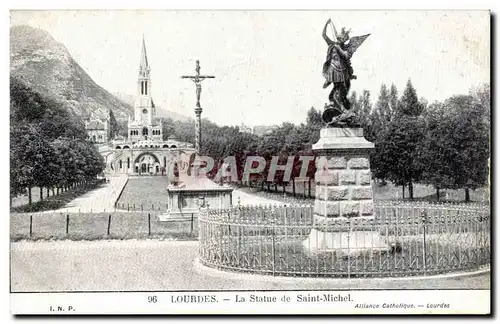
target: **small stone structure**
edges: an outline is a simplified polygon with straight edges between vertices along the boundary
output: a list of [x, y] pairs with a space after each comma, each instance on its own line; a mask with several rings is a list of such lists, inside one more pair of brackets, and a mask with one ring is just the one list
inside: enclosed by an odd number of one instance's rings
[[204, 177], [189, 176], [182, 173], [179, 177], [179, 185], [170, 185], [167, 190], [168, 194], [168, 211], [157, 218], [161, 221], [171, 221], [188, 220], [198, 217], [201, 206], [209, 206], [210, 208], [221, 209], [229, 208], [232, 204], [232, 195], [233, 189], [227, 185], [218, 185], [208, 178]]
[[[313, 149], [318, 157], [316, 163], [317, 170], [315, 175], [316, 195], [314, 210], [314, 225], [309, 237], [304, 243], [304, 247], [314, 253], [332, 251], [343, 254], [360, 252], [364, 250], [385, 250], [389, 247], [380, 237], [379, 233], [373, 230], [368, 224], [374, 217], [373, 197], [369, 156], [374, 144], [363, 138], [363, 128], [347, 128], [333, 127], [320, 130], [320, 140], [313, 145]], [[351, 231], [351, 226], [357, 223], [355, 231]], [[363, 223], [367, 224], [366, 228], [359, 227]]]

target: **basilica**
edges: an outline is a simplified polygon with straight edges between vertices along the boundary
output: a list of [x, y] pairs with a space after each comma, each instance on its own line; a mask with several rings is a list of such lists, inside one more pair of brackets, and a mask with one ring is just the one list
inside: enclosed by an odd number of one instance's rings
[[98, 145], [100, 154], [104, 157], [106, 165], [105, 172], [109, 174], [131, 174], [166, 175], [173, 166], [174, 162], [189, 160], [189, 156], [196, 152], [192, 144], [178, 141], [173, 135], [166, 140], [163, 139], [162, 121], [156, 117], [156, 110], [151, 91], [151, 71], [147, 56], [145, 42], [143, 38], [137, 83], [136, 97], [133, 116], [129, 116], [127, 137], [118, 136], [109, 139], [109, 121], [101, 122], [91, 121], [86, 124], [89, 139]]

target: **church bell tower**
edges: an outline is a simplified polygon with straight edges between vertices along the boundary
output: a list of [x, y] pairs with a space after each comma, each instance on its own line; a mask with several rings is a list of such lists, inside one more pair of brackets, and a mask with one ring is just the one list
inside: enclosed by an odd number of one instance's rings
[[136, 99], [134, 105], [134, 114], [133, 119], [129, 123], [129, 139], [133, 142], [144, 140], [162, 140], [162, 135], [161, 124], [155, 124], [156, 111], [153, 99], [151, 93], [151, 71], [148, 59], [144, 37], [143, 35], [141, 54], [137, 82]]

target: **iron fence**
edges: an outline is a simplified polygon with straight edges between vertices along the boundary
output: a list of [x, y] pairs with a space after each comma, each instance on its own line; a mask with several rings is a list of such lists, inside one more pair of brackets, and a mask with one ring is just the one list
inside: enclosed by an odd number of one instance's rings
[[[412, 204], [376, 203], [375, 218], [327, 219], [315, 216], [312, 206], [239, 206], [221, 210], [202, 209], [199, 216], [199, 258], [204, 265], [224, 270], [290, 276], [333, 277], [387, 277], [424, 275], [477, 270], [490, 265], [490, 209], [486, 206], [438, 204]], [[379, 239], [385, 248], [371, 247], [369, 243], [363, 248], [349, 245], [352, 239], [369, 241]], [[343, 240], [348, 243], [332, 249], [316, 249], [325, 242], [325, 237], [333, 237], [338, 242]]]
[[142, 204], [130, 203], [126, 203], [116, 202], [115, 205], [115, 209], [119, 211], [135, 212], [152, 211], [166, 211], [169, 209], [168, 206], [168, 202], [162, 203], [154, 203], [148, 204], [144, 203]]

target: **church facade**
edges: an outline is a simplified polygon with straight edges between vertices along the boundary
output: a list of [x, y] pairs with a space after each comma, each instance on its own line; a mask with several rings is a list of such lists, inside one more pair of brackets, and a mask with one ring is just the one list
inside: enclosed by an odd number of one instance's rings
[[129, 116], [127, 137], [118, 136], [99, 146], [99, 151], [104, 158], [106, 165], [106, 173], [111, 174], [168, 175], [177, 161], [177, 167], [182, 169], [186, 167], [189, 162], [189, 157], [196, 152], [192, 144], [179, 141], [172, 135], [167, 140], [163, 140], [163, 130], [161, 121], [156, 116], [156, 110], [151, 91], [151, 71], [147, 56], [145, 42], [143, 38], [137, 85], [133, 116]]

